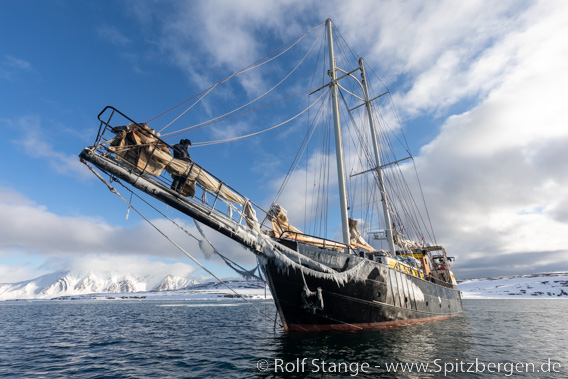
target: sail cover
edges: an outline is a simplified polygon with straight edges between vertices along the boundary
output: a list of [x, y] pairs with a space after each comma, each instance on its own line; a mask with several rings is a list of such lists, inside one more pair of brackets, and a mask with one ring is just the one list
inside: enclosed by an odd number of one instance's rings
[[155, 176], [160, 176], [164, 169], [172, 175], [186, 177], [189, 183], [197, 181], [204, 188], [214, 193], [219, 192], [219, 196], [233, 203], [243, 206], [245, 202], [243, 198], [225, 186], [202, 168], [194, 162], [188, 162], [174, 158], [172, 156], [167, 145], [155, 136], [155, 131], [144, 124], [130, 124], [128, 127], [118, 127], [113, 129], [117, 134], [115, 138], [110, 141], [109, 150], [125, 161], [142, 171]]
[[[285, 238], [292, 239], [305, 244], [326, 248], [330, 248], [340, 251], [348, 247], [344, 244], [306, 235], [302, 231], [290, 224], [287, 215], [287, 211], [281, 206], [277, 204], [272, 204], [269, 214], [271, 216], [271, 220], [274, 236], [277, 238]], [[351, 235], [351, 248], [361, 248], [370, 251], [374, 251], [373, 247], [366, 243], [357, 230], [357, 220], [350, 220], [350, 227], [351, 225], [351, 221], [354, 221], [353, 227], [350, 231]]]
[[349, 224], [350, 244], [369, 251], [374, 251], [375, 249], [367, 243], [364, 239], [360, 234], [358, 230], [358, 220], [352, 219], [348, 219]]
[[155, 176], [159, 176], [168, 163], [172, 158], [167, 145], [154, 136], [154, 130], [150, 128], [145, 124], [131, 124], [128, 126], [119, 126], [111, 130], [116, 133], [116, 137], [110, 140], [109, 151], [113, 152], [120, 158], [142, 171]]
[[271, 221], [273, 230], [275, 237], [280, 238], [295, 238], [299, 235], [303, 235], [302, 231], [290, 224], [287, 215], [287, 211], [281, 206], [277, 204], [272, 204], [269, 213], [271, 217]]

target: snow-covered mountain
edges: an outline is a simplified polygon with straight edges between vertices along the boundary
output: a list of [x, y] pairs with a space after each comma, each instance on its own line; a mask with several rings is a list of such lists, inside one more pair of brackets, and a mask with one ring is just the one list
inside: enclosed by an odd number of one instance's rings
[[568, 299], [568, 272], [559, 272], [557, 273], [548, 273], [525, 275], [510, 276], [469, 280], [459, 283], [459, 287], [462, 292], [465, 299], [488, 298], [561, 298]]
[[169, 275], [151, 290], [155, 292], [179, 290], [183, 288], [187, 288], [192, 286], [198, 284], [198, 282], [194, 280], [183, 277], [178, 277], [171, 275]]
[[9, 284], [0, 284], [0, 300], [25, 299], [51, 299], [57, 297], [82, 295], [96, 293], [126, 293], [150, 291], [157, 291], [176, 290], [197, 284], [196, 281], [185, 278], [176, 277], [169, 275], [164, 278], [157, 278], [148, 276], [142, 277], [132, 274], [109, 272], [102, 273], [96, 272], [82, 273], [70, 271], [48, 274], [31, 280]]

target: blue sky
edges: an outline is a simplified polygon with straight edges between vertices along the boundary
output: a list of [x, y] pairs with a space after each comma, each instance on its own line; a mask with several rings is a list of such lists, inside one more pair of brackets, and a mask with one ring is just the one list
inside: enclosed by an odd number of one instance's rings
[[[568, 85], [568, 5], [563, 1], [405, 1], [329, 1], [324, 4], [306, 1], [52, 1], [7, 1], [0, 3], [0, 111], [2, 175], [0, 179], [0, 282], [16, 282], [57, 270], [120, 269], [140, 273], [159, 272], [200, 277], [206, 276], [132, 213], [126, 221], [126, 208], [78, 162], [77, 154], [94, 140], [98, 126], [96, 116], [105, 105], [113, 105], [139, 121], [146, 121], [253, 62], [330, 17], [350, 46], [365, 59], [391, 90], [420, 171], [438, 239], [459, 259], [454, 268], [458, 278], [567, 270], [568, 196], [568, 132], [564, 90]], [[275, 193], [275, 186], [284, 175], [300, 142], [298, 130], [277, 130], [246, 141], [192, 149], [192, 157], [253, 200], [265, 204]], [[201, 113], [187, 114], [187, 125], [218, 113], [222, 107], [252, 96], [270, 83], [269, 76], [246, 76], [203, 106]], [[201, 129], [186, 136], [195, 141], [206, 141], [261, 129], [268, 121], [260, 118], [243, 123]], [[218, 248], [252, 266], [254, 261], [235, 245], [208, 234]], [[206, 264], [226, 276], [231, 275], [213, 260]], [[185, 240], [187, 249], [201, 259], [197, 246]], [[181, 220], [189, 228], [194, 228], [189, 220]]]

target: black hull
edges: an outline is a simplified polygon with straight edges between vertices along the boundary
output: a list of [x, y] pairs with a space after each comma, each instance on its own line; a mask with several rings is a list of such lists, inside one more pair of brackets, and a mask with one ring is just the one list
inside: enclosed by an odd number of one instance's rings
[[[372, 261], [365, 262], [369, 267], [365, 278], [350, 281], [343, 285], [339, 285], [333, 280], [302, 274], [302, 270], [293, 268], [283, 269], [273, 258], [264, 262], [264, 270], [285, 330], [290, 331], [347, 330], [380, 328], [446, 319], [463, 313], [461, 295], [456, 285], [440, 285], [394, 269], [384, 264]], [[304, 279], [309, 291], [304, 290]], [[321, 288], [321, 297], [315, 294]], [[355, 257], [351, 259], [365, 259]]]

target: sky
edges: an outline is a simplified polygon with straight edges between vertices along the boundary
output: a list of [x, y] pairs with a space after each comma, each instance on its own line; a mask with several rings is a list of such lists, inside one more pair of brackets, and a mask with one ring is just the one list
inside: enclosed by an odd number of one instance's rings
[[[458, 260], [452, 268], [459, 279], [568, 270], [568, 113], [564, 92], [568, 85], [568, 3], [564, 1], [304, 1], [61, 1], [5, 0], [0, 3], [0, 151], [0, 283], [18, 282], [59, 270], [117, 270], [141, 274], [171, 274], [209, 280], [205, 274], [103, 186], [77, 158], [83, 148], [93, 143], [99, 126], [97, 114], [111, 104], [138, 121], [145, 121], [200, 92], [330, 18], [352, 48], [362, 55], [391, 91], [419, 172], [438, 241]], [[299, 144], [297, 131], [280, 129], [247, 141], [191, 149], [192, 158], [259, 204], [270, 204]], [[253, 97], [270, 82], [267, 75], [250, 75], [239, 78], [240, 92], [227, 90], [203, 106], [203, 117], [214, 115], [220, 105], [232, 103], [236, 97]], [[216, 259], [205, 261], [195, 241], [155, 214], [151, 219], [170, 233], [186, 250], [222, 277], [232, 276]], [[266, 121], [259, 118], [256, 125], [241, 123], [200, 130], [187, 136], [196, 142], [245, 134], [262, 128]], [[249, 268], [255, 267], [254, 256], [210, 230], [205, 233], [218, 249]], [[195, 234], [194, 223], [164, 206], [160, 209]]]

